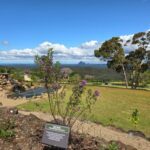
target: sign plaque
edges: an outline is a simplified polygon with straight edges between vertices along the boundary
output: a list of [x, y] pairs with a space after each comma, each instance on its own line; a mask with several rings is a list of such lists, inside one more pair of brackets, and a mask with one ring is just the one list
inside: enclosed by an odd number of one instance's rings
[[51, 123], [46, 123], [42, 139], [42, 143], [47, 145], [50, 146], [54, 146], [60, 148], [67, 149], [68, 145], [68, 144], [70, 129], [68, 126], [59, 125]]

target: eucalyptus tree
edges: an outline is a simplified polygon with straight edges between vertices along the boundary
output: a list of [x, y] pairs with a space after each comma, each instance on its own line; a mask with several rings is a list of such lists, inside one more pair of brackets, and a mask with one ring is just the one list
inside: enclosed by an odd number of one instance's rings
[[126, 70], [126, 59], [124, 50], [122, 46], [121, 41], [119, 38], [120, 37], [114, 37], [109, 40], [105, 41], [102, 45], [98, 50], [95, 50], [95, 56], [105, 61], [107, 61], [107, 65], [108, 67], [113, 69], [117, 71], [118, 72], [123, 72], [124, 77], [126, 85], [126, 88], [128, 88], [128, 82]]
[[[123, 72], [125, 81], [126, 83], [126, 87], [128, 87], [128, 84], [130, 80], [132, 88], [136, 88], [139, 84], [140, 78], [142, 73], [144, 73], [150, 66], [150, 31], [146, 31], [148, 32], [141, 32], [134, 34], [132, 38], [126, 41], [124, 41], [120, 38], [118, 37], [114, 37], [109, 40], [105, 41], [102, 45], [98, 50], [95, 50], [95, 56], [103, 60], [107, 61], [107, 66], [117, 71], [118, 72]], [[125, 54], [126, 46], [131, 47], [130, 52]], [[130, 75], [130, 79], [128, 82], [128, 78]], [[128, 77], [127, 75], [128, 72]]]
[[131, 83], [132, 88], [135, 88], [140, 85], [139, 84], [141, 77], [142, 77], [141, 74], [148, 70], [150, 66], [150, 35], [150, 31], [148, 32], [140, 32], [134, 35], [132, 39], [132, 44], [135, 45], [136, 45], [137, 49], [131, 51], [126, 57], [126, 59], [128, 63], [128, 69], [130, 73], [130, 77]]
[[150, 61], [150, 52], [145, 49], [145, 48], [140, 47], [134, 51], [131, 51], [126, 57], [126, 58], [128, 61], [128, 70], [130, 71], [131, 85], [132, 88], [137, 88], [138, 85], [139, 87], [139, 83], [141, 78], [141, 74], [148, 70], [150, 64], [149, 59]]

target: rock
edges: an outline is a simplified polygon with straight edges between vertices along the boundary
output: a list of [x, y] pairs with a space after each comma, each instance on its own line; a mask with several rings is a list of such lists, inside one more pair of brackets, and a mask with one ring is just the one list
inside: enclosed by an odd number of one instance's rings
[[16, 108], [11, 108], [10, 110], [9, 108], [9, 113], [14, 114], [18, 114], [18, 109]]
[[139, 136], [143, 138], [147, 137], [145, 135], [145, 134], [140, 131], [129, 130], [128, 133], [130, 136]]

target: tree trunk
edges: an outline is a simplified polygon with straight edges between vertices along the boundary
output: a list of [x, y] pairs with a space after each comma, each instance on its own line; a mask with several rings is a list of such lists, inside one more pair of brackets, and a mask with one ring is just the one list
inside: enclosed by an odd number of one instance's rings
[[135, 76], [135, 71], [132, 71], [131, 76], [131, 88], [134, 89], [134, 85], [135, 81], [134, 82]]
[[126, 72], [123, 64], [122, 63], [122, 67], [125, 80], [126, 86], [127, 89], [128, 87], [128, 81]]
[[135, 84], [136, 82], [135, 86], [135, 90], [139, 85], [139, 81], [140, 73], [138, 71], [136, 78], [135, 82], [136, 80]]

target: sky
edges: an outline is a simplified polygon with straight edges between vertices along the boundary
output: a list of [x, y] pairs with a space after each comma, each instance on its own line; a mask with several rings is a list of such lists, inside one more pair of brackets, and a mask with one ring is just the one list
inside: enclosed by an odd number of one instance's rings
[[58, 60], [62, 63], [77, 63], [80, 61], [84, 61], [88, 63], [101, 63], [98, 59], [93, 56], [93, 51], [99, 47], [102, 42], [114, 36], [129, 35], [142, 31], [150, 30], [150, 0], [0, 0], [0, 63], [32, 63], [36, 54], [45, 54], [49, 47], [53, 47], [55, 52], [55, 60]]

